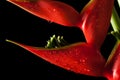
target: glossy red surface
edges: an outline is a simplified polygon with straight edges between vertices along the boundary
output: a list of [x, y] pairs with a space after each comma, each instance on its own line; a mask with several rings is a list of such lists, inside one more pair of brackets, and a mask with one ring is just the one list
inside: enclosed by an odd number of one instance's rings
[[62, 2], [51, 0], [37, 0], [33, 1], [29, 0], [22, 1], [18, 0], [7, 0], [10, 2], [31, 13], [37, 16], [46, 20], [60, 24], [66, 26], [74, 26], [78, 27], [82, 30], [84, 34], [86, 39], [86, 43], [82, 42], [82, 43], [61, 48], [53, 49], [45, 49], [37, 48], [30, 46], [25, 45], [11, 41], [9, 42], [12, 42], [25, 49], [40, 57], [49, 62], [65, 69], [70, 70], [77, 73], [94, 76], [102, 76], [103, 71], [105, 63], [105, 61], [103, 57], [100, 52], [100, 49], [102, 44], [106, 37], [109, 26], [114, 0], [100, 0], [102, 1], [96, 0], [91, 0], [84, 8], [80, 14], [73, 8], [70, 6]]

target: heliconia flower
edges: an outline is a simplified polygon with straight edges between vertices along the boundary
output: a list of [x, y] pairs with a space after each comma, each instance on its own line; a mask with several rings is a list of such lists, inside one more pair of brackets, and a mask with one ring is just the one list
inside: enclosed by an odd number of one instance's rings
[[102, 44], [105, 39], [106, 35], [107, 34], [110, 22], [111, 15], [113, 6], [114, 0], [91, 0], [90, 3], [88, 3], [81, 13], [80, 16], [81, 14], [81, 21], [80, 21], [78, 26], [82, 28], [80, 29], [82, 29], [84, 34], [87, 41], [87, 43], [88, 43], [96, 47], [96, 48], [100, 48]]
[[39, 17], [47, 20], [53, 22], [63, 25], [68, 26], [75, 26], [77, 21], [78, 21], [79, 17], [79, 13], [70, 6], [66, 4], [59, 1], [53, 0], [7, 0], [10, 2], [29, 12], [32, 14], [33, 14]]
[[120, 80], [120, 41], [118, 41], [115, 46], [110, 56], [109, 57], [107, 62], [105, 68], [104, 76], [106, 77], [110, 80]]
[[112, 9], [114, 0], [100, 0], [102, 1], [96, 0], [90, 0], [90, 1], [84, 8], [80, 14], [75, 9], [68, 5], [62, 2], [53, 0], [7, 0], [10, 2], [31, 13], [39, 17], [47, 20], [53, 22], [66, 26], [74, 26], [79, 27], [83, 30], [87, 43], [89, 43], [96, 47], [100, 48], [104, 40], [107, 33], [110, 21]]
[[54, 48], [49, 49], [45, 48], [35, 47], [22, 44], [12, 41], [8, 40], [8, 42], [10, 42], [22, 47], [23, 48], [29, 51], [43, 59], [50, 62], [50, 63], [54, 64], [63, 68], [77, 73], [89, 75], [94, 76], [102, 76], [102, 71], [103, 73], [102, 69], [104, 68], [105, 61], [101, 54], [100, 54], [99, 50], [97, 50], [89, 45], [85, 43], [80, 43], [72, 44], [72, 45], [59, 48], [56, 48], [52, 49]]
[[83, 42], [69, 45], [70, 46], [64, 46], [66, 47], [48, 49], [44, 48], [45, 49], [26, 45], [12, 41], [8, 40], [6, 41], [11, 42], [27, 50], [49, 62], [63, 68], [77, 73], [89, 75], [94, 76], [103, 76], [103, 71], [105, 63], [105, 59], [103, 57], [100, 52], [100, 48], [105, 38], [108, 29], [113, 6], [114, 0], [91, 0], [84, 8], [80, 14], [73, 8], [70, 6], [62, 2], [53, 0], [7, 0], [10, 2], [33, 14], [39, 17], [65, 26], [75, 26], [81, 28], [85, 36], [87, 42]]

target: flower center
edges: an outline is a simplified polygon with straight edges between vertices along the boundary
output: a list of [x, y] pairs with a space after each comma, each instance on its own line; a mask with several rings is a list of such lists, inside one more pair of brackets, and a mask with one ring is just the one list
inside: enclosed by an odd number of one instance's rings
[[47, 46], [46, 44], [45, 48], [57, 48], [62, 47], [68, 45], [68, 43], [64, 40], [63, 36], [59, 36], [53, 35], [53, 36], [49, 38], [51, 39], [47, 41]]

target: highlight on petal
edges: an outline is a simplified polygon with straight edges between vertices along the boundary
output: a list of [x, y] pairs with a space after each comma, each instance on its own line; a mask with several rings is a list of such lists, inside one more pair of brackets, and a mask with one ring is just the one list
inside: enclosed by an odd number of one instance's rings
[[104, 76], [108, 78], [110, 80], [120, 80], [120, 42], [118, 42], [111, 53], [106, 64], [105, 69]]
[[[116, 61], [114, 66], [113, 69], [113, 79], [116, 80], [120, 80], [120, 53], [119, 54]], [[119, 47], [119, 52], [120, 52], [120, 48]]]
[[79, 18], [79, 14], [75, 9], [68, 5], [59, 1], [51, 0], [34, 0], [36, 1], [32, 0], [7, 0], [10, 2], [16, 5], [30, 13], [35, 15], [39, 17], [47, 20], [53, 22], [66, 26], [75, 26]]
[[55, 65], [65, 69], [68, 70], [72, 71], [76, 73], [88, 75], [95, 76], [102, 76], [103, 71], [102, 71], [104, 67], [105, 61], [98, 50], [96, 50], [87, 44], [85, 43], [79, 43], [68, 46], [62, 47], [61, 48], [49, 49], [34, 47], [18, 43], [13, 41], [7, 40], [7, 41], [15, 44], [27, 50], [41, 58]]
[[87, 43], [91, 44], [97, 48], [100, 48], [103, 42], [104, 41], [107, 34], [110, 23], [110, 20], [112, 12], [114, 1], [115, 0], [91, 0], [85, 7], [81, 13], [80, 16], [81, 14], [81, 19], [78, 25], [83, 31], [84, 34], [87, 41]]

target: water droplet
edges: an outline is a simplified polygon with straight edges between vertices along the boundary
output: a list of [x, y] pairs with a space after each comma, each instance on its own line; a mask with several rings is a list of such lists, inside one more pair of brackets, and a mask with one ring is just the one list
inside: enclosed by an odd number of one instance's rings
[[83, 59], [82, 62], [83, 62], [87, 61]]
[[67, 67], [67, 70], [71, 70], [71, 68]]
[[80, 50], [76, 49], [74, 50], [76, 55], [80, 55], [79, 51]]
[[85, 63], [86, 61], [86, 59], [80, 59], [81, 64], [82, 63]]
[[90, 72], [90, 70], [85, 68], [84, 67], [84, 71], [89, 72]]
[[76, 61], [73, 63], [78, 64], [78, 62]]
[[57, 9], [53, 9], [54, 13], [56, 10]]
[[68, 51], [69, 55], [70, 54], [74, 53], [72, 51]]

